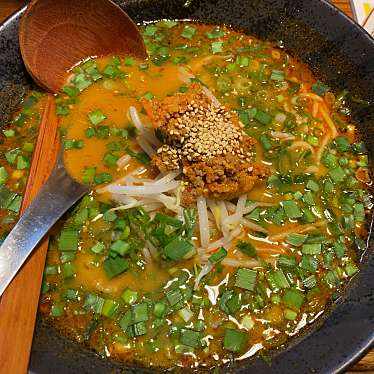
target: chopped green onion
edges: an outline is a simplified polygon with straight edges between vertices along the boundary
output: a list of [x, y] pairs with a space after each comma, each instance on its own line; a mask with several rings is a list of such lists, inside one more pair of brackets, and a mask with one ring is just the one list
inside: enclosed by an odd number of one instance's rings
[[235, 286], [241, 288], [248, 290], [253, 291], [255, 286], [257, 276], [257, 272], [249, 269], [243, 268], [239, 268], [236, 273]]
[[25, 142], [23, 146], [23, 150], [26, 152], [27, 152], [31, 153], [34, 149], [34, 145], [32, 143], [26, 142]]
[[182, 93], [186, 93], [187, 92], [189, 88], [186, 86], [183, 86], [179, 87], [178, 91]]
[[211, 255], [208, 259], [208, 261], [212, 264], [216, 264], [223, 260], [227, 255], [227, 252], [225, 248], [221, 247], [220, 249]]
[[101, 297], [95, 294], [91, 294], [91, 293], [87, 295], [87, 296], [84, 303], [83, 308], [87, 310], [91, 310], [98, 314], [100, 314], [102, 310], [105, 300]]
[[154, 96], [151, 92], [147, 91], [149, 92], [146, 92], [143, 96], [144, 99], [148, 100], [152, 100], [154, 97]]
[[80, 139], [66, 139], [63, 144], [65, 150], [78, 149], [82, 149], [84, 146], [84, 141]]
[[344, 180], [346, 176], [344, 171], [340, 166], [333, 169], [330, 169], [329, 172], [330, 177], [332, 178], [335, 183], [339, 183], [343, 181]]
[[17, 164], [16, 166], [17, 170], [21, 170], [29, 168], [30, 164], [30, 162], [26, 157], [22, 155], [18, 155], [17, 158]]
[[69, 229], [64, 229], [60, 234], [58, 246], [60, 251], [65, 251], [63, 252], [70, 251], [76, 251], [78, 247], [78, 231]]
[[143, 322], [148, 320], [148, 306], [146, 302], [139, 304], [134, 304], [132, 307], [133, 321], [134, 323]]
[[224, 36], [225, 35], [224, 31], [218, 29], [214, 29], [210, 31], [205, 33], [205, 34], [209, 39], [220, 38]]
[[314, 273], [317, 271], [318, 267], [318, 260], [312, 256], [308, 255], [303, 255], [299, 264], [299, 267], [307, 271]]
[[64, 298], [68, 300], [74, 300], [72, 301], [78, 300], [79, 296], [79, 291], [75, 289], [67, 289], [64, 294]]
[[323, 278], [323, 279], [328, 287], [331, 288], [335, 288], [339, 286], [340, 282], [340, 281], [335, 271], [330, 270], [330, 271], [327, 272]]
[[295, 267], [296, 265], [296, 259], [294, 256], [280, 255], [279, 255], [277, 259], [277, 262], [278, 266], [285, 268], [289, 268], [291, 269]]
[[15, 149], [9, 151], [5, 153], [6, 160], [11, 164], [15, 164], [15, 163], [20, 152], [20, 150], [19, 148], [15, 148]]
[[180, 228], [183, 224], [183, 222], [178, 219], [177, 219], [165, 214], [162, 214], [158, 212], [155, 217], [154, 220], [164, 224], [178, 228]]
[[110, 130], [108, 126], [98, 126], [96, 130], [96, 136], [100, 139], [105, 139], [109, 138], [110, 134]]
[[167, 305], [165, 303], [161, 302], [156, 302], [158, 303], [155, 303], [153, 312], [155, 316], [159, 318], [163, 317], [167, 309]]
[[114, 155], [111, 153], [106, 153], [103, 158], [103, 160], [102, 160], [104, 164], [110, 167], [117, 166], [117, 161], [119, 157]]
[[119, 68], [115, 65], [108, 64], [104, 69], [103, 71], [104, 75], [110, 78], [115, 78], [119, 76], [123, 76], [123, 74]]
[[146, 36], [152, 36], [156, 33], [157, 29], [158, 28], [154, 25], [152, 24], [148, 25], [147, 25], [144, 30], [143, 34]]
[[195, 34], [196, 33], [196, 29], [193, 27], [186, 25], [183, 30], [181, 36], [188, 39], [192, 39], [192, 38]]
[[113, 300], [107, 299], [106, 299], [103, 305], [101, 312], [101, 314], [109, 318], [112, 318], [113, 316], [119, 308], [119, 303]]
[[316, 255], [321, 253], [322, 249], [322, 247], [321, 243], [314, 243], [310, 244], [303, 244], [302, 247], [302, 252], [303, 254]]
[[288, 201], [282, 201], [281, 203], [288, 218], [293, 219], [299, 218], [302, 217], [302, 213], [298, 206], [296, 202], [291, 200], [286, 200]]
[[303, 279], [303, 283], [304, 287], [310, 289], [314, 288], [317, 284], [317, 279], [315, 275], [311, 275], [308, 277]]
[[181, 331], [180, 338], [180, 342], [183, 344], [193, 348], [197, 348], [200, 345], [201, 337], [199, 332], [188, 329], [182, 329]]
[[301, 307], [303, 303], [305, 297], [303, 293], [300, 290], [296, 289], [287, 289], [284, 294], [282, 300], [285, 305], [289, 308], [298, 311]]
[[56, 115], [59, 116], [66, 116], [70, 114], [70, 111], [68, 107], [62, 104], [57, 104], [55, 110]]
[[91, 247], [91, 251], [97, 254], [102, 253], [105, 248], [105, 245], [103, 243], [99, 242], [97, 243], [93, 246]]
[[337, 167], [338, 165], [338, 160], [336, 156], [330, 153], [329, 153], [321, 159], [324, 165], [330, 169], [333, 169]]
[[257, 110], [255, 116], [254, 114], [254, 119], [261, 123], [261, 124], [265, 125], [269, 125], [272, 121], [272, 116], [265, 112], [260, 110]]
[[3, 166], [1, 167], [0, 168], [0, 185], [3, 185], [8, 179], [9, 175], [5, 167]]
[[129, 266], [127, 261], [124, 259], [120, 257], [113, 258], [109, 257], [103, 263], [103, 267], [107, 276], [111, 279], [117, 276], [126, 271], [127, 271]]
[[89, 184], [93, 183], [96, 171], [96, 168], [94, 167], [86, 167], [83, 173], [82, 180], [83, 183], [85, 184]]
[[140, 322], [130, 326], [127, 330], [127, 334], [131, 337], [145, 335], [147, 331], [146, 328], [145, 324], [144, 322]]
[[0, 185], [0, 208], [7, 209], [13, 201], [16, 198], [17, 194], [11, 191], [4, 185]]
[[60, 317], [62, 316], [64, 311], [64, 307], [60, 305], [54, 304], [53, 304], [51, 308], [51, 316], [56, 317]]
[[134, 291], [128, 288], [122, 293], [121, 297], [124, 301], [126, 303], [130, 305], [135, 303], [137, 301], [138, 295], [137, 291]]
[[115, 211], [109, 210], [103, 214], [103, 220], [108, 223], [115, 221], [117, 219], [117, 215]]
[[284, 311], [284, 315], [285, 319], [292, 321], [296, 319], [297, 315], [297, 312], [294, 311], [290, 309], [285, 309]]
[[346, 152], [350, 150], [351, 146], [347, 138], [343, 136], [339, 136], [335, 138], [334, 141], [335, 144], [337, 149], [341, 152]]
[[58, 274], [59, 270], [59, 267], [56, 265], [47, 265], [44, 270], [44, 275], [54, 275]]
[[14, 212], [18, 214], [20, 210], [22, 202], [22, 196], [15, 196], [13, 200], [11, 202], [7, 207], [7, 209]]
[[183, 319], [186, 323], [190, 321], [193, 316], [193, 312], [191, 311], [189, 307], [185, 307], [181, 309], [180, 308], [177, 313], [179, 317]]
[[363, 204], [361, 203], [356, 203], [354, 206], [354, 220], [357, 222], [364, 222], [365, 220], [365, 209]]
[[64, 93], [70, 97], [75, 97], [79, 95], [80, 91], [77, 87], [71, 86], [64, 86], [63, 91]]
[[219, 41], [215, 42], [212, 42], [211, 45], [211, 49], [213, 54], [214, 54], [218, 53], [223, 52], [223, 42]]
[[308, 135], [306, 139], [307, 142], [313, 146], [318, 146], [319, 144], [319, 140], [316, 136]]
[[239, 240], [236, 246], [242, 253], [243, 253], [250, 257], [255, 257], [257, 254], [256, 249], [250, 242]]
[[76, 273], [76, 269], [74, 264], [70, 262], [67, 262], [62, 265], [62, 272], [63, 276], [65, 279], [73, 277]]
[[74, 252], [61, 252], [60, 259], [62, 263], [64, 263], [69, 262], [74, 260], [76, 256], [76, 253]]
[[315, 204], [314, 198], [312, 192], [308, 191], [303, 195], [302, 199], [305, 204], [309, 206], [314, 206]]
[[283, 81], [285, 77], [283, 71], [276, 70], [272, 70], [271, 76], [270, 79], [272, 80], [279, 81]]
[[112, 181], [112, 175], [108, 173], [102, 172], [104, 173], [99, 173], [94, 176], [94, 181], [96, 184], [100, 184], [110, 182]]
[[262, 134], [259, 138], [259, 140], [261, 144], [265, 150], [266, 151], [272, 149], [272, 145], [269, 138], [266, 134]]
[[279, 269], [268, 273], [267, 278], [271, 286], [274, 290], [287, 288], [291, 287], [286, 277], [281, 269]]
[[85, 136], [88, 138], [90, 138], [96, 135], [96, 130], [92, 127], [88, 127], [85, 131]]
[[149, 156], [145, 153], [138, 153], [134, 151], [127, 147], [125, 150], [127, 154], [128, 154], [133, 158], [144, 164], [148, 165], [150, 164], [150, 160]]
[[123, 315], [124, 316], [120, 319], [119, 324], [123, 331], [126, 331], [128, 327], [132, 324], [132, 315], [131, 310], [129, 310]]
[[355, 273], [359, 271], [359, 269], [353, 262], [349, 262], [345, 267], [346, 268], [344, 268], [348, 276], [351, 276], [355, 274]]
[[292, 233], [288, 235], [286, 241], [287, 243], [293, 246], [301, 246], [305, 241], [308, 237], [308, 235], [301, 234], [297, 233]]
[[87, 114], [89, 120], [93, 125], [97, 125], [104, 121], [107, 118], [100, 109], [97, 109], [94, 111]]
[[234, 352], [238, 352], [242, 351], [245, 347], [247, 340], [247, 332], [231, 329], [226, 329], [225, 331], [223, 343], [224, 348], [229, 351]]
[[127, 254], [130, 249], [130, 244], [121, 240], [117, 240], [111, 244], [110, 248], [110, 252], [115, 253], [113, 254], [118, 254], [121, 256], [125, 256], [123, 255]]
[[76, 87], [81, 91], [85, 90], [87, 88], [93, 83], [92, 80], [83, 73], [82, 73], [75, 75], [72, 80], [72, 82], [74, 85]]
[[15, 135], [15, 131], [12, 129], [4, 129], [3, 132], [4, 136], [8, 138], [14, 137]]
[[314, 192], [318, 192], [319, 188], [319, 184], [313, 180], [311, 179], [309, 179], [306, 185], [306, 188]]
[[188, 240], [185, 239], [180, 236], [178, 236], [174, 239], [163, 248], [163, 255], [169, 259], [176, 261], [179, 261], [188, 257], [190, 257], [195, 253], [193, 244]]
[[182, 292], [178, 289], [173, 289], [175, 290], [170, 290], [166, 292], [166, 297], [168, 301], [171, 306], [174, 306], [180, 302], [184, 299]]
[[124, 63], [126, 66], [130, 66], [134, 65], [135, 60], [134, 59], [134, 58], [127, 56], [126, 58], [125, 56]]
[[312, 85], [312, 91], [314, 91], [317, 95], [322, 96], [323, 96], [329, 91], [329, 87], [321, 82], [319, 81], [316, 82], [316, 83]]
[[337, 240], [334, 244], [334, 250], [337, 258], [341, 259], [345, 255], [346, 249], [344, 244], [338, 241]]

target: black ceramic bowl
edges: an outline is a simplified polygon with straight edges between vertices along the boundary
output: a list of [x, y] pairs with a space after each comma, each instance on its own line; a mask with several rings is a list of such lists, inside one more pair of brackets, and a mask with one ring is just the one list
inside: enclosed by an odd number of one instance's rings
[[[347, 17], [324, 0], [193, 0], [189, 7], [184, 6], [184, 0], [135, 0], [117, 1], [136, 22], [156, 20], [163, 18], [190, 19], [219, 24], [226, 24], [262, 38], [282, 42], [286, 49], [311, 66], [313, 70], [335, 90], [346, 88], [350, 93], [349, 97], [358, 96], [372, 103], [369, 107], [350, 103], [353, 119], [357, 123], [372, 158], [374, 151], [374, 40]], [[362, 269], [348, 287], [345, 296], [336, 301], [330, 313], [304, 335], [294, 340], [284, 349], [272, 353], [271, 367], [258, 357], [239, 364], [233, 371], [241, 374], [246, 372], [287, 374], [322, 373], [337, 373], [345, 370], [368, 350], [374, 340], [374, 270], [373, 241], [368, 241], [368, 249], [363, 255]], [[62, 338], [50, 327], [39, 320], [35, 335], [29, 371], [39, 374], [111, 373], [118, 372], [147, 373], [153, 371], [145, 368], [128, 368], [118, 363], [103, 359], [76, 344]], [[0, 28], [0, 121], [4, 123], [22, 95], [30, 88], [30, 80], [24, 69], [18, 49], [18, 25], [23, 9], [6, 21]]]

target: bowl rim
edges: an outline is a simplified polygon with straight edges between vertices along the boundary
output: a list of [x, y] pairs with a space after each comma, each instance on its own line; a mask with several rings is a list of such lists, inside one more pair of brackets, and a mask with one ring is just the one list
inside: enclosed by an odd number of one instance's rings
[[[365, 337], [361, 344], [353, 347], [351, 347], [349, 356], [343, 357], [334, 367], [333, 373], [342, 373], [344, 372], [355, 363], [361, 359], [374, 345], [374, 327]], [[374, 40], [366, 30], [343, 11], [328, 0], [312, 0], [321, 3], [327, 8], [335, 12], [339, 17], [344, 19], [354, 29], [372, 45], [374, 51]], [[27, 8], [27, 4], [26, 4], [3, 20], [0, 24], [0, 36], [4, 30], [15, 22], [17, 22], [17, 18], [19, 18]], [[373, 234], [369, 234], [367, 242], [366, 256], [374, 259], [374, 255], [373, 251], [370, 253], [370, 249], [369, 241], [373, 240]], [[329, 313], [325, 320], [319, 328], [323, 330], [325, 321], [331, 318], [331, 313]], [[374, 224], [374, 215], [373, 215], [369, 226], [372, 228]], [[38, 373], [29, 369], [29, 374], [36, 374]], [[288, 351], [287, 347], [284, 351], [285, 355]], [[313, 331], [309, 333], [312, 335], [317, 331]], [[356, 285], [351, 288], [354, 288], [360, 287]], [[292, 346], [290, 350], [293, 350], [294, 346]], [[366, 266], [365, 262], [362, 266]], [[347, 301], [343, 300], [343, 304]], [[83, 345], [81, 349], [85, 349]], [[245, 364], [244, 369], [245, 371]]]

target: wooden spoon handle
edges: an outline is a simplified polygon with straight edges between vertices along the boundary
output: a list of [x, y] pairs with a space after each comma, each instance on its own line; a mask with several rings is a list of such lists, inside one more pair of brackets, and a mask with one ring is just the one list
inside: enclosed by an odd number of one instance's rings
[[[33, 334], [45, 260], [48, 247], [48, 238], [45, 238], [29, 258], [16, 277], [9, 286], [1, 298], [0, 303], [0, 373], [23, 374], [27, 372]], [[49, 96], [43, 116], [35, 149], [21, 212], [26, 209], [50, 174], [56, 160], [59, 147], [58, 124], [54, 108], [54, 98]]]

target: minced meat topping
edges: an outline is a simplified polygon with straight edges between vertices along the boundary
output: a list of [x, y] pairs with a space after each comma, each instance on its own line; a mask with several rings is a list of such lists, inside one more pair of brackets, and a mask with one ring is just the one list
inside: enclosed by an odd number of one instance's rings
[[163, 144], [152, 158], [153, 165], [163, 172], [175, 170], [181, 167], [185, 186], [182, 201], [186, 205], [190, 205], [195, 201], [197, 196], [202, 194], [208, 197], [219, 198], [232, 198], [248, 191], [253, 188], [256, 180], [261, 179], [267, 175], [267, 169], [260, 165], [256, 165], [252, 162], [253, 150], [256, 140], [250, 137], [244, 132], [236, 114], [223, 106], [214, 106], [205, 94], [196, 90], [194, 92], [183, 94], [179, 93], [159, 101], [154, 100], [145, 107], [154, 125], [159, 131], [163, 139]]

